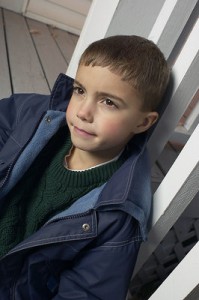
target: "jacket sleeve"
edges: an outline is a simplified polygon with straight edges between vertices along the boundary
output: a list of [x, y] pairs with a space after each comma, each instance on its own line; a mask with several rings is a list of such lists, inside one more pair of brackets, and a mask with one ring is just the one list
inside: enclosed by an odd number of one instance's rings
[[71, 269], [65, 271], [61, 274], [58, 294], [52, 299], [55, 300], [71, 299], [86, 300], [108, 300], [112, 299], [117, 300], [124, 300], [126, 296], [130, 280], [135, 264], [141, 241], [139, 225], [135, 219], [123, 212], [119, 211], [111, 211], [107, 212], [101, 212], [98, 216], [98, 230], [99, 234], [96, 240], [91, 243], [88, 250], [86, 249], [79, 255]]

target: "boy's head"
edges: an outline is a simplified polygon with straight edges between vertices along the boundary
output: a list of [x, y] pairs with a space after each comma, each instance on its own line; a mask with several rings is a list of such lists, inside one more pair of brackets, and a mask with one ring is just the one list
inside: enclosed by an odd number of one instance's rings
[[110, 71], [121, 76], [122, 80], [127, 82], [138, 92], [142, 102], [142, 107], [143, 111], [156, 111], [160, 103], [167, 86], [169, 78], [169, 68], [161, 51], [153, 42], [138, 36], [112, 36], [95, 42], [93, 43], [85, 50], [80, 59], [79, 65], [92, 66], [108, 67]]
[[90, 162], [90, 166], [106, 161], [119, 154], [134, 135], [145, 131], [153, 125], [158, 117], [156, 109], [160, 102], [167, 85], [169, 74], [168, 68], [165, 60], [159, 49], [151, 42], [143, 38], [135, 36], [115, 36], [92, 43], [85, 51], [81, 57], [74, 83], [72, 96], [66, 112], [66, 117], [74, 147], [74, 153], [78, 157], [84, 157], [84, 161]]

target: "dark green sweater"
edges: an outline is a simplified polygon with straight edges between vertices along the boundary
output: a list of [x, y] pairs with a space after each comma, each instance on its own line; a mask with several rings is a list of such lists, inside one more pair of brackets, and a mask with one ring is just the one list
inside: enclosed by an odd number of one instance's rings
[[47, 221], [54, 215], [70, 206], [73, 202], [93, 189], [101, 185], [109, 179], [112, 175], [121, 165], [124, 161], [124, 154], [116, 161], [89, 170], [81, 171], [70, 171], [63, 166], [64, 156], [68, 153], [72, 146], [67, 127], [63, 127], [59, 131], [48, 143], [33, 163], [29, 169], [18, 183], [5, 198], [5, 205], [0, 217], [0, 257], [4, 255], [16, 245], [35, 232]]

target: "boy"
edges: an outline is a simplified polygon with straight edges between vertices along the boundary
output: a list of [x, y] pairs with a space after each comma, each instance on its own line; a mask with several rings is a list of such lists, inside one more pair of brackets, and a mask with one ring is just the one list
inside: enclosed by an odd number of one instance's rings
[[[145, 147], [147, 140], [147, 131], [156, 121], [158, 117], [157, 109], [168, 83], [169, 73], [166, 62], [161, 52], [152, 42], [138, 36], [114, 36], [95, 42], [88, 47], [81, 57], [75, 80], [61, 74], [56, 82], [51, 96], [31, 94], [18, 94], [0, 102], [0, 148], [1, 182], [0, 257], [0, 299], [29, 299], [33, 300], [58, 299], [120, 300], [125, 299], [129, 282], [135, 263], [140, 244], [146, 237], [146, 225], [150, 210], [151, 195], [150, 190], [150, 172]], [[66, 114], [67, 126], [65, 120], [65, 110]]]

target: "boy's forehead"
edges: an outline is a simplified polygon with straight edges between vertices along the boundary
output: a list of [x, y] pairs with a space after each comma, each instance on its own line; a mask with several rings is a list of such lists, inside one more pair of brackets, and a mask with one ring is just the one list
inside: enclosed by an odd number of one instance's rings
[[132, 92], [136, 91], [135, 90], [132, 85], [128, 82], [123, 80], [122, 76], [119, 74], [113, 71], [108, 67], [94, 66], [90, 66], [80, 65], [78, 69], [76, 74], [75, 81], [76, 82], [83, 84], [96, 85], [98, 88], [103, 87], [112, 88], [116, 90], [120, 88], [127, 89], [131, 91]]
[[77, 70], [76, 76], [75, 79], [78, 80], [78, 78], [82, 78], [81, 79], [86, 81], [86, 79], [92, 77], [93, 75], [93, 79], [98, 78], [105, 79], [101, 81], [104, 82], [106, 82], [110, 80], [111, 82], [115, 82], [116, 81], [121, 83], [121, 85], [124, 85], [129, 87], [129, 88], [133, 86], [128, 82], [124, 80], [123, 81], [123, 76], [118, 72], [111, 70], [109, 66], [105, 67], [99, 66], [92, 66], [80, 65]]

